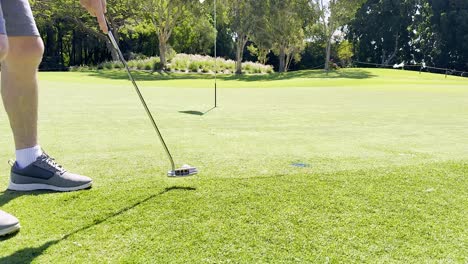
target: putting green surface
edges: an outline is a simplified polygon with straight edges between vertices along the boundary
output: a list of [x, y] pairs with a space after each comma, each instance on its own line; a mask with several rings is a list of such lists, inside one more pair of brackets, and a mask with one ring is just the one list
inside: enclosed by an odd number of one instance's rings
[[[15, 236], [0, 241], [0, 263], [54, 262], [129, 263], [137, 262], [158, 263], [255, 263], [422, 262], [467, 263], [468, 205], [468, 79], [397, 70], [351, 69], [327, 74], [321, 71], [305, 71], [265, 76], [223, 76], [218, 79], [218, 108], [213, 109], [213, 78], [208, 75], [167, 75], [135, 73], [142, 91], [179, 166], [187, 163], [200, 169], [199, 177], [169, 180], [165, 175], [170, 168], [167, 158], [124, 71], [81, 73], [40, 73], [40, 141], [45, 150], [71, 171], [91, 176], [96, 182], [91, 190], [72, 193], [19, 193], [8, 191], [0, 193], [0, 208], [21, 219], [22, 231]], [[1, 112], [0, 162], [0, 189], [7, 189], [9, 169], [6, 161], [15, 154], [5, 112]]]

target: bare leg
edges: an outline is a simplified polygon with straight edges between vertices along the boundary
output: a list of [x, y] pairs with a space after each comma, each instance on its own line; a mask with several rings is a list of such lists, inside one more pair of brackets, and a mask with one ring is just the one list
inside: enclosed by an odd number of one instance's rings
[[85, 189], [92, 186], [92, 179], [88, 177], [70, 173], [57, 164], [52, 158], [44, 153], [36, 154], [29, 165], [20, 166], [18, 162], [18, 152], [24, 151], [30, 153], [37, 147], [38, 96], [37, 73], [37, 69], [42, 57], [44, 47], [40, 37], [9, 37], [8, 41], [9, 45], [9, 50], [5, 58], [2, 63], [2, 77], [1, 81], [2, 87], [1, 92], [4, 104], [9, 118], [15, 141], [17, 158], [15, 165], [11, 167], [10, 182], [8, 189], [18, 191], [52, 190], [57, 191], [75, 191]]
[[44, 48], [43, 43], [40, 37], [8, 37], [9, 50], [5, 58], [2, 62], [1, 77], [1, 92], [4, 105], [9, 118], [14, 137], [15, 145], [17, 150], [22, 149], [29, 148], [37, 145], [38, 94], [37, 75], [37, 68], [41, 61]]
[[0, 62], [2, 62], [5, 58], [8, 52], [8, 37], [6, 35], [0, 34]]

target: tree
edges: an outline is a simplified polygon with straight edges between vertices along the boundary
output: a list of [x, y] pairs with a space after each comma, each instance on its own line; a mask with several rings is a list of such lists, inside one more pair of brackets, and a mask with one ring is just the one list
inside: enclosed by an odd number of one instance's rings
[[352, 58], [354, 54], [353, 51], [353, 45], [349, 41], [345, 40], [341, 42], [338, 47], [338, 56], [341, 61], [341, 65], [344, 67], [350, 64]]
[[310, 0], [310, 4], [314, 6], [318, 9], [319, 14], [319, 22], [321, 26], [321, 29], [326, 41], [326, 51], [325, 70], [329, 71], [329, 66], [331, 51], [331, 47], [333, 39], [334, 34], [341, 28], [348, 24], [354, 16], [357, 10], [361, 7], [365, 0], [329, 0], [328, 4], [322, 0]]
[[210, 53], [213, 47], [215, 36], [213, 25], [210, 20], [212, 18], [204, 14], [197, 15], [197, 17], [193, 16], [188, 17], [178, 25], [174, 29], [171, 42], [171, 46], [178, 52], [193, 54], [203, 54], [205, 55]]
[[[45, 48], [44, 57], [41, 66], [56, 70], [65, 68], [72, 63], [83, 64], [91, 64], [108, 57], [109, 53], [106, 49], [104, 44], [106, 40], [105, 35], [101, 33], [97, 30], [93, 30], [97, 24], [95, 18], [91, 18], [80, 5], [78, 0], [56, 0], [54, 1], [31, 1], [31, 5], [36, 19], [36, 23], [41, 33], [45, 43]], [[98, 39], [95, 35], [85, 33], [85, 29], [97, 34], [101, 34], [102, 38]], [[79, 20], [80, 24], [74, 22], [75, 18]], [[92, 54], [98, 50], [100, 54]], [[87, 25], [86, 27], [81, 25]]]
[[257, 10], [254, 8], [256, 3], [261, 5], [262, 1], [250, 0], [228, 0], [225, 4], [227, 5], [229, 12], [230, 16], [230, 26], [236, 46], [236, 74], [242, 74], [242, 62], [244, 50], [245, 46], [250, 38], [252, 37], [255, 30], [258, 25], [258, 21]]
[[420, 48], [423, 54], [424, 61], [430, 65], [441, 67], [453, 68], [468, 71], [468, 2], [465, 0], [428, 0], [425, 4], [421, 5], [421, 12], [423, 16], [423, 20], [418, 29], [418, 36], [420, 40]]
[[160, 58], [163, 69], [167, 64], [167, 59], [166, 57], [168, 49], [167, 48], [168, 42], [176, 26], [180, 24], [185, 19], [191, 15], [199, 3], [198, 1], [184, 0], [144, 0], [142, 4], [144, 16], [154, 27], [157, 33], [159, 44]]
[[397, 62], [406, 61], [414, 61], [417, 51], [414, 44], [417, 40], [414, 33], [414, 26], [418, 16], [421, 0], [403, 0], [399, 1], [387, 0], [369, 0], [360, 8], [350, 25], [349, 35], [358, 50], [358, 56], [363, 60], [386, 65]]
[[[56, 10], [55, 15], [56, 18], [67, 20], [71, 25], [73, 24], [79, 30], [88, 34], [92, 35], [101, 41], [106, 43], [108, 49], [111, 53], [113, 60], [119, 60], [118, 55], [111, 43], [105, 34], [101, 32], [97, 25], [96, 19], [91, 17], [80, 5], [78, 0], [56, 0], [52, 1], [44, 1], [43, 4], [47, 4], [47, 7], [51, 9]], [[107, 14], [108, 22], [109, 23], [113, 34], [118, 44], [120, 37], [120, 30], [127, 24], [130, 19], [135, 16], [135, 8], [138, 3], [136, 0], [108, 0]], [[41, 1], [36, 1], [36, 3], [43, 2]]]
[[254, 45], [253, 43], [248, 46], [247, 45], [247, 49], [251, 55], [257, 56], [258, 62], [265, 65], [267, 63], [268, 57], [267, 57], [271, 50], [269, 45], [259, 44], [256, 42]]
[[279, 58], [279, 72], [287, 72], [293, 60], [300, 61], [300, 53], [305, 49], [305, 32], [307, 9], [310, 8], [308, 1], [296, 0], [270, 0], [269, 24], [271, 37], [273, 41], [273, 50]]
[[257, 11], [256, 16], [256, 22], [255, 29], [252, 33], [250, 39], [253, 43], [250, 44], [247, 48], [251, 55], [257, 56], [259, 63], [266, 64], [268, 55], [271, 51], [273, 47], [274, 38], [272, 29], [272, 25], [270, 17], [270, 1], [266, 0], [264, 1], [259, 1], [254, 3], [254, 7]]

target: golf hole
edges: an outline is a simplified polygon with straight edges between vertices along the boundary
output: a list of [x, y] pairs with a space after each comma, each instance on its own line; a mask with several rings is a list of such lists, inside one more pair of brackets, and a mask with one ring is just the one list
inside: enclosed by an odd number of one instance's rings
[[310, 167], [310, 164], [304, 163], [292, 163], [291, 165], [295, 167], [302, 168], [306, 168]]

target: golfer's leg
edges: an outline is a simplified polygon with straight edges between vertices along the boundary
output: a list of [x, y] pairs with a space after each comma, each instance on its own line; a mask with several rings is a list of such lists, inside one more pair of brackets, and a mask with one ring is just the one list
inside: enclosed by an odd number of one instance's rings
[[3, 16], [3, 11], [1, 5], [1, 0], [0, 1], [0, 61], [1, 63], [6, 56], [8, 51], [8, 39], [6, 35], [5, 22]]
[[[7, 213], [0, 210], [0, 237], [17, 231], [21, 228], [19, 222], [17, 218]], [[1, 3], [0, 1], [0, 63], [6, 57], [8, 50], [8, 39], [6, 35], [6, 32]]]
[[16, 150], [30, 148], [37, 145], [37, 127], [38, 105], [38, 96], [37, 73], [38, 66], [41, 61], [44, 47], [40, 37], [33, 36], [31, 37], [8, 37], [9, 48], [8, 53], [2, 63], [1, 80], [1, 92], [4, 105], [9, 118], [10, 123], [14, 136]]
[[[0, 210], [0, 237], [4, 236], [17, 231], [20, 229], [20, 225], [18, 219], [15, 217], [7, 213]], [[2, 22], [2, 18], [1, 5], [0, 7], [0, 62], [3, 61], [7, 54], [8, 50], [8, 39], [7, 37], [4, 33], [4, 28]]]
[[2, 87], [1, 92], [5, 108], [8, 114], [16, 146], [16, 161], [11, 169], [9, 189], [17, 191], [30, 191], [44, 189], [59, 191], [73, 191], [87, 188], [92, 185], [92, 178], [75, 174], [69, 172], [55, 162], [53, 158], [42, 152], [41, 148], [37, 143], [38, 99], [37, 70], [42, 58], [44, 47], [35, 23], [33, 15], [28, 0], [0, 0], [4, 15], [9, 47], [8, 53], [2, 64]]
[[8, 39], [6, 35], [2, 34], [0, 34], [0, 62], [2, 62], [5, 58], [8, 52]]
[[[43, 51], [43, 44], [40, 37], [13, 37], [9, 36], [9, 43], [10, 49], [5, 59], [2, 64], [2, 96], [5, 107], [9, 117], [11, 127], [13, 131], [17, 153], [23, 151], [31, 152], [37, 145], [38, 94], [37, 75], [37, 69], [42, 57]], [[30, 165], [18, 166], [18, 159], [16, 163], [12, 168], [10, 180], [9, 189], [19, 191], [31, 191], [41, 189], [45, 189], [59, 191], [73, 191], [87, 188], [92, 185], [92, 180], [88, 177], [70, 173], [64, 169], [55, 162], [47, 155], [41, 151], [37, 160], [33, 160]], [[43, 165], [47, 162], [47, 166]]]

